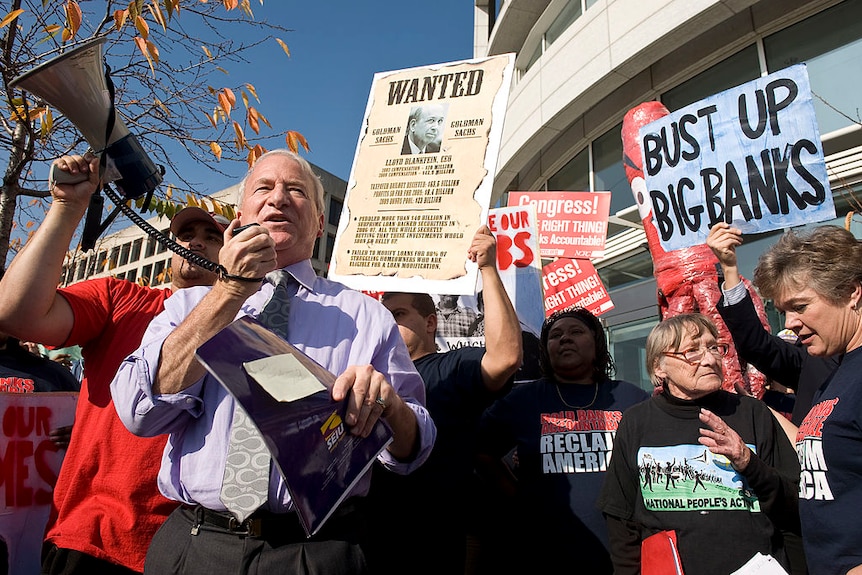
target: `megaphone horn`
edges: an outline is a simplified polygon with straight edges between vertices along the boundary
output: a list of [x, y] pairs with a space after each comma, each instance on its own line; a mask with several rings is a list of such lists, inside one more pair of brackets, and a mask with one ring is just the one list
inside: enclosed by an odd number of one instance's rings
[[[58, 110], [78, 128], [93, 150], [105, 156], [103, 182], [115, 182], [125, 199], [134, 199], [151, 193], [162, 182], [162, 172], [147, 156], [137, 139], [114, 113], [112, 93], [108, 88], [105, 75], [102, 71], [102, 46], [105, 38], [96, 38], [46, 62], [14, 79], [10, 85], [24, 89]], [[70, 182], [81, 181], [83, 177], [68, 178], [68, 173], [52, 168], [51, 179], [56, 182]], [[113, 116], [113, 126], [108, 126]]]

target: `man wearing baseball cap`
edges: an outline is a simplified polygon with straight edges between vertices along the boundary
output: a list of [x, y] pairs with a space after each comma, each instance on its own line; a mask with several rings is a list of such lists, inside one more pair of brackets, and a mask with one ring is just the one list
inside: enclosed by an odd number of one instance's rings
[[[41, 226], [9, 267], [0, 287], [0, 329], [24, 340], [37, 341], [53, 346], [82, 345], [84, 374], [70, 443], [54, 490], [52, 517], [46, 530], [42, 562], [42, 574], [102, 573], [126, 575], [143, 571], [145, 553], [156, 530], [177, 505], [159, 494], [156, 478], [167, 436], [143, 438], [132, 435], [119, 420], [108, 386], [123, 359], [138, 346], [149, 321], [163, 310], [165, 300], [178, 289], [214, 283], [215, 274], [173, 255], [171, 287], [158, 290], [115, 278], [92, 279], [60, 289], [56, 288], [66, 250], [96, 188], [99, 159], [89, 156], [65, 156], [54, 163], [70, 174], [88, 173], [89, 179], [77, 184], [58, 184], [51, 190], [53, 201]], [[179, 243], [206, 259], [217, 260], [228, 221], [220, 215], [210, 214], [195, 206], [178, 211], [170, 226]]]
[[[186, 207], [175, 214], [171, 221], [170, 230], [174, 235], [179, 243], [201, 256], [212, 261], [217, 259], [218, 250], [223, 243], [223, 233], [230, 223], [228, 219], [221, 215], [205, 211], [198, 207]], [[197, 266], [174, 253], [171, 264], [173, 284], [179, 279], [182, 283], [181, 287], [188, 287], [194, 285], [210, 285], [216, 280], [213, 273]], [[216, 244], [220, 247], [213, 252], [206, 248]]]

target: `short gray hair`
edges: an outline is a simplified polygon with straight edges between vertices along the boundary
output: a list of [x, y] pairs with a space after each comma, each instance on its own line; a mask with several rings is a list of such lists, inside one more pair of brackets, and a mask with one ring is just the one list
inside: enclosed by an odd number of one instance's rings
[[705, 315], [698, 313], [686, 313], [664, 319], [652, 329], [646, 340], [645, 348], [646, 354], [646, 367], [650, 378], [654, 386], [659, 386], [664, 383], [655, 375], [655, 369], [666, 351], [680, 351], [679, 347], [686, 334], [690, 335], [694, 340], [706, 334], [712, 335], [713, 339], [719, 340], [719, 333], [714, 323]]
[[241, 208], [245, 192], [245, 186], [248, 179], [258, 162], [270, 156], [282, 156], [287, 157], [295, 161], [300, 167], [304, 177], [311, 182], [313, 189], [313, 200], [318, 211], [321, 215], [325, 212], [324, 199], [324, 190], [322, 182], [319, 176], [315, 173], [311, 164], [304, 158], [298, 154], [288, 149], [281, 148], [268, 151], [259, 157], [255, 163], [245, 174], [239, 184], [237, 205]]

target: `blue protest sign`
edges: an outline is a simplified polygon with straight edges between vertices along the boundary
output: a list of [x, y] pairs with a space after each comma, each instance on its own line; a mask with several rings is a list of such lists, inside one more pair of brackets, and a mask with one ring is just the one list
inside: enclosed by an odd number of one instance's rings
[[835, 218], [835, 213], [805, 64], [800, 64], [757, 79], [692, 104], [641, 128], [639, 132], [645, 177], [655, 224], [663, 248], [669, 251], [704, 243], [711, 227], [719, 221], [727, 222], [746, 233], [761, 232]]

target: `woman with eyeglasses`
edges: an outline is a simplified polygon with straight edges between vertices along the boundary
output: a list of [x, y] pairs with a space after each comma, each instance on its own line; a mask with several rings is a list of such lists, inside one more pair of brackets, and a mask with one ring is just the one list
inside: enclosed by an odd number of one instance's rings
[[[480, 425], [478, 448], [485, 473], [502, 472], [502, 459], [513, 463], [511, 473], [516, 480], [510, 508], [510, 529], [498, 535], [511, 538], [497, 555], [505, 562], [497, 571], [513, 573], [531, 573], [577, 572], [599, 575], [612, 573], [605, 522], [595, 503], [603, 482], [619, 422], [625, 409], [649, 398], [648, 393], [633, 384], [611, 378], [614, 368], [604, 329], [599, 319], [586, 309], [574, 308], [552, 314], [543, 324], [540, 336], [540, 363], [544, 377], [534, 382], [519, 385], [487, 410]], [[514, 448], [515, 457], [503, 457]]]
[[684, 314], [663, 320], [651, 331], [646, 342], [646, 365], [654, 384], [662, 390], [649, 400], [626, 411], [619, 428], [608, 473], [598, 504], [607, 519], [615, 575], [636, 574], [653, 561], [652, 546], [669, 549], [668, 539], [673, 537], [683, 572], [687, 575], [731, 574], [759, 554], [771, 557], [788, 568], [780, 528], [798, 528], [797, 493], [799, 466], [793, 447], [766, 405], [754, 398], [722, 391], [722, 357], [728, 351], [712, 321], [700, 314]]

